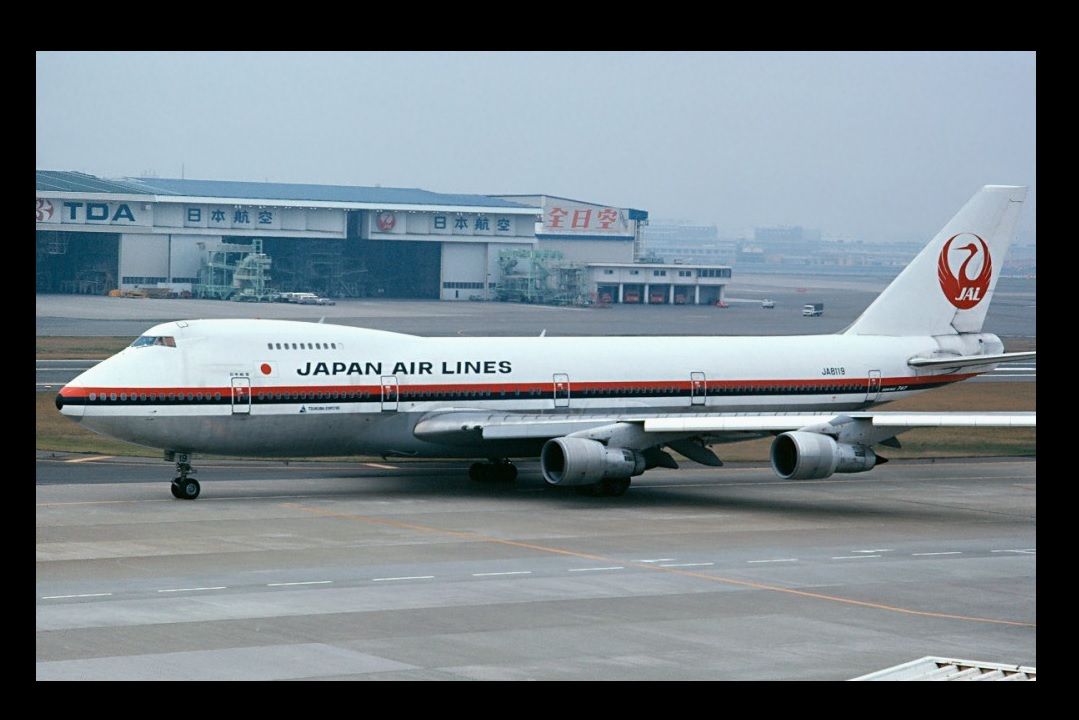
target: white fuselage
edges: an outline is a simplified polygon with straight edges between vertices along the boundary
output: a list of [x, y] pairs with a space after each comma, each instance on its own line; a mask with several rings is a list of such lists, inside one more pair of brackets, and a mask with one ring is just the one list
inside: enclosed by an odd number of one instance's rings
[[[911, 369], [907, 359], [939, 350], [936, 338], [839, 335], [760, 337], [626, 337], [428, 338], [326, 324], [265, 320], [196, 320], [155, 326], [146, 335], [174, 337], [175, 346], [130, 347], [79, 376], [61, 391], [62, 412], [96, 431], [136, 443], [172, 451], [289, 456], [348, 455], [483, 456], [489, 447], [447, 446], [417, 438], [412, 431], [420, 418], [445, 409], [556, 415], [640, 417], [674, 413], [839, 411], [859, 409], [972, 376], [977, 373]], [[532, 445], [503, 447], [505, 457], [533, 453]]]

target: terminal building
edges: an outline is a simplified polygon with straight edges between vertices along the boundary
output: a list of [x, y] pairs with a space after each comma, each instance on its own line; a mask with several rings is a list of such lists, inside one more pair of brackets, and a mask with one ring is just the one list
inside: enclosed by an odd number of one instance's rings
[[[415, 189], [150, 178], [103, 179], [77, 171], [36, 171], [36, 287], [38, 292], [95, 294], [150, 289], [225, 299], [243, 286], [244, 299], [264, 299], [262, 281], [276, 292], [314, 292], [330, 297], [366, 297], [459, 300], [495, 300], [506, 269], [528, 255], [557, 260], [548, 281], [570, 278], [574, 296], [593, 301], [602, 296], [601, 283], [613, 301], [632, 302], [633, 291], [619, 293], [605, 269], [618, 272], [641, 256], [641, 226], [647, 223], [648, 213], [547, 195], [483, 195], [447, 194]], [[670, 303], [690, 296], [670, 283], [651, 282], [636, 291], [642, 303], [653, 300], [652, 286], [662, 287]]]

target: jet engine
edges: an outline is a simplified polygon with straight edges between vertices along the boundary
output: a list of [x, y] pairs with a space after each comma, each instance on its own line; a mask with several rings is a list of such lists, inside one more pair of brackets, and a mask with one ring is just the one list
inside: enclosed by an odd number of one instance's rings
[[583, 438], [563, 437], [550, 440], [542, 447], [540, 462], [542, 473], [547, 483], [559, 486], [574, 486], [591, 485], [610, 478], [628, 478], [645, 472], [646, 460], [641, 452], [625, 448], [610, 448], [597, 441]]
[[783, 433], [776, 437], [771, 446], [771, 463], [774, 471], [782, 478], [800, 480], [827, 478], [834, 473], [851, 473], [867, 471], [887, 460], [877, 456], [872, 449], [864, 445], [839, 443], [830, 436], [813, 432], [794, 431]]

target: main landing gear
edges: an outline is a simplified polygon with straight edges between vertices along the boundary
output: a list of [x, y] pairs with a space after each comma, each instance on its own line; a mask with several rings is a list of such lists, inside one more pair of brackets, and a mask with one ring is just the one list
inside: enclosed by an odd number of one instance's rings
[[190, 456], [186, 453], [166, 453], [166, 459], [171, 460], [175, 459], [178, 475], [171, 483], [171, 491], [173, 496], [178, 499], [194, 500], [200, 495], [200, 483], [187, 475], [197, 472], [190, 464]]
[[594, 497], [615, 496], [623, 496], [631, 485], [631, 478], [607, 478], [597, 483], [590, 485], [579, 486], [577, 489], [580, 494]]
[[480, 482], [511, 482], [515, 480], [518, 474], [516, 466], [507, 459], [493, 459], [488, 463], [474, 463], [470, 466], [469, 473], [470, 479]]

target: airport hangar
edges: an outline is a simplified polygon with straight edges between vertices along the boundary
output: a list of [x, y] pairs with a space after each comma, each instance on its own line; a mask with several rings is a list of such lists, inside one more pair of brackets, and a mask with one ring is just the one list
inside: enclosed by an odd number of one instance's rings
[[36, 262], [38, 292], [104, 294], [110, 291], [163, 287], [179, 293], [198, 284], [210, 250], [258, 242], [272, 261], [271, 284], [278, 291], [314, 291], [330, 297], [420, 298], [449, 300], [492, 299], [501, 276], [500, 256], [504, 251], [539, 250], [586, 269], [591, 297], [617, 302], [717, 302], [730, 276], [730, 267], [638, 265], [641, 225], [647, 223], [648, 213], [546, 195], [462, 195], [414, 189], [151, 178], [104, 179], [75, 171], [36, 171]]

